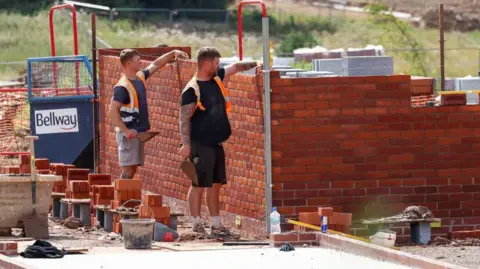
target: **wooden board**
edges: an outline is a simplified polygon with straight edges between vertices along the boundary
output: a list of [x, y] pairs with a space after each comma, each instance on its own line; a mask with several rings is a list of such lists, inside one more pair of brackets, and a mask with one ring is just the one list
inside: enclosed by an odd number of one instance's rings
[[54, 198], [65, 198], [66, 195], [64, 194], [66, 193], [52, 192], [51, 197]]
[[392, 220], [387, 219], [369, 220], [364, 220], [360, 222], [363, 224], [391, 224], [410, 223], [425, 223], [440, 222], [441, 220], [437, 218], [432, 218], [434, 219], [390, 219]]
[[94, 208], [97, 209], [104, 211], [110, 210], [110, 206], [108, 205], [94, 205]]
[[61, 202], [64, 202], [72, 204], [90, 204], [91, 200], [92, 199], [61, 199]]

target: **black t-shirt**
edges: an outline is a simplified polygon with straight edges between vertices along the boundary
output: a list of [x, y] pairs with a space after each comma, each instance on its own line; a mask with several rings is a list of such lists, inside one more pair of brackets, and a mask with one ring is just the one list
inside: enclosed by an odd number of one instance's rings
[[[142, 81], [138, 78], [135, 80], [130, 80], [130, 81], [136, 89], [139, 106], [139, 121], [137, 122], [133, 121], [125, 124], [128, 129], [134, 129], [140, 132], [147, 132], [150, 128], [148, 109], [147, 101], [146, 90]], [[121, 86], [115, 86], [114, 89], [113, 100], [119, 102], [123, 104], [130, 104], [130, 99], [128, 91], [125, 87]], [[141, 72], [143, 72], [146, 80], [149, 76], [149, 72], [146, 68]]]
[[[225, 100], [221, 91], [221, 90], [213, 78], [209, 81], [196, 81], [200, 89], [200, 100], [206, 111], [202, 111], [198, 107], [195, 111], [191, 119], [191, 132], [190, 137], [192, 141], [208, 146], [214, 146], [227, 140], [231, 134], [231, 128], [226, 109]], [[197, 99], [193, 88], [191, 88], [182, 94], [181, 105], [187, 105], [192, 103], [196, 103]], [[221, 80], [223, 81], [225, 74], [225, 68], [219, 68], [217, 73]]]

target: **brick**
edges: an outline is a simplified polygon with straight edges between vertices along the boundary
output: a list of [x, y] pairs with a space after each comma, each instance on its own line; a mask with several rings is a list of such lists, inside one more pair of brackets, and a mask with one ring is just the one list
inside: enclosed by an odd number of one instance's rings
[[43, 158], [36, 158], [35, 161], [35, 165], [36, 169], [50, 169], [50, 163], [49, 159]]
[[74, 180], [69, 182], [70, 183], [69, 190], [74, 193], [87, 193], [88, 195], [88, 182], [86, 181], [80, 181]]
[[342, 213], [334, 212], [332, 216], [331, 216], [328, 221], [329, 225], [330, 228], [330, 223], [334, 225], [336, 224], [343, 225], [351, 225], [352, 219], [352, 214], [350, 213]]
[[89, 186], [98, 185], [111, 185], [112, 183], [110, 174], [89, 174], [88, 177], [88, 182]]
[[318, 226], [321, 225], [320, 218], [318, 212], [300, 212], [299, 215], [299, 221], [302, 222], [309, 224]]
[[271, 234], [270, 236], [270, 240], [272, 240], [274, 242], [294, 242], [298, 241], [299, 235], [296, 233], [283, 233], [279, 234]]
[[96, 195], [101, 199], [114, 199], [114, 188], [113, 186], [103, 185], [96, 185], [94, 186], [95, 190], [95, 195]]
[[444, 106], [448, 106], [453, 105], [451, 106], [460, 105], [466, 105], [467, 101], [467, 97], [466, 94], [445, 94], [441, 95], [441, 104]]
[[37, 174], [50, 174], [50, 169], [39, 169], [35, 172], [37, 172]]
[[162, 206], [163, 204], [163, 197], [162, 195], [154, 194], [148, 194], [143, 196], [143, 205], [146, 205], [152, 207], [158, 206]]
[[[140, 205], [139, 210], [139, 215], [140, 217], [149, 218], [170, 218], [170, 208], [168, 207], [151, 207], [149, 208], [148, 206]], [[152, 215], [153, 212], [153, 217]]]
[[89, 169], [73, 168], [71, 168], [67, 167], [67, 179], [68, 181], [75, 180], [84, 180], [88, 182], [88, 175], [90, 171]]
[[122, 227], [121, 223], [117, 222], [115, 222], [113, 226], [113, 231], [114, 233], [121, 234], [122, 232]]
[[13, 256], [18, 254], [18, 244], [17, 242], [9, 241], [4, 241], [0, 242], [0, 255]]
[[3, 166], [4, 172], [6, 174], [19, 174], [20, 172], [20, 166]]
[[22, 154], [20, 156], [19, 154], [19, 159], [21, 166], [22, 164], [25, 165], [29, 165], [30, 167], [30, 154]]
[[116, 179], [115, 182], [115, 190], [120, 191], [131, 191], [129, 190], [136, 191], [140, 191], [142, 186], [142, 182], [140, 180], [122, 179]]
[[318, 215], [321, 216], [325, 216], [329, 217], [333, 215], [334, 211], [332, 207], [319, 207], [318, 210]]

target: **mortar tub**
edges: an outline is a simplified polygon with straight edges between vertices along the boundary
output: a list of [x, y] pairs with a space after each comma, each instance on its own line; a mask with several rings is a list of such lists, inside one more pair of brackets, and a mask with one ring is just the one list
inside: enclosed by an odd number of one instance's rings
[[[32, 213], [32, 196], [31, 175], [18, 175], [0, 174], [0, 213], [0, 229], [19, 228], [19, 222], [24, 216]], [[60, 181], [64, 180], [62, 176], [37, 174], [36, 177], [36, 212], [39, 217], [43, 218], [47, 218], [51, 201], [52, 190], [54, 182]]]

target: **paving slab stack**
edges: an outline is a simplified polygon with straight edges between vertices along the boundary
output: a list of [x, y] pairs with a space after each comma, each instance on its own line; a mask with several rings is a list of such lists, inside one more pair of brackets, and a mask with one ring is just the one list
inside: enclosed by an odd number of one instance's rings
[[312, 67], [314, 71], [326, 71], [331, 72], [336, 75], [345, 76], [364, 76], [387, 75], [392, 75], [394, 70], [393, 65], [393, 57], [389, 56], [349, 56], [339, 59], [319, 59], [313, 60]]
[[[455, 81], [455, 91], [459, 91], [480, 90], [480, 78], [478, 77], [467, 77], [463, 78], [457, 78]], [[468, 93], [466, 94], [467, 100], [467, 104], [478, 104], [479, 102], [479, 94], [477, 93]]]

